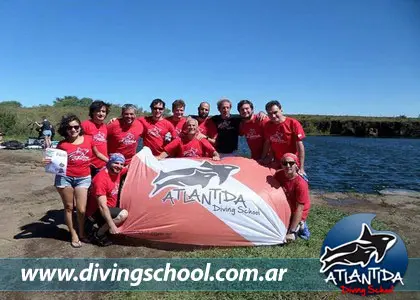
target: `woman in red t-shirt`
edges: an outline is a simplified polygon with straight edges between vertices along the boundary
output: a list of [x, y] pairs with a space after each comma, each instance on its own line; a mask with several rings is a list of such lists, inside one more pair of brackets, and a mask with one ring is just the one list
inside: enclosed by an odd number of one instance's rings
[[199, 133], [198, 130], [198, 121], [194, 119], [189, 117], [186, 121], [183, 126], [183, 130], [179, 136], [167, 145], [164, 148], [164, 152], [157, 156], [158, 159], [163, 159], [169, 156], [172, 157], [211, 157], [215, 160], [220, 160], [220, 156], [213, 146], [209, 143], [207, 139], [200, 139], [197, 137]]
[[[71, 246], [79, 249], [82, 245], [80, 240], [86, 240], [84, 230], [84, 226], [87, 197], [87, 193], [91, 183], [90, 164], [91, 160], [94, 155], [106, 161], [109, 159], [101, 154], [94, 145], [91, 136], [84, 135], [80, 120], [77, 116], [73, 115], [62, 117], [58, 131], [64, 138], [56, 147], [67, 152], [67, 167], [65, 176], [60, 175], [56, 175], [54, 184], [61, 197], [64, 206], [65, 214], [65, 222], [69, 229], [71, 236]], [[79, 236], [74, 228], [72, 217], [74, 206], [73, 198], [75, 200], [77, 213], [77, 217], [79, 225]], [[51, 161], [46, 159], [43, 161], [48, 164]]]

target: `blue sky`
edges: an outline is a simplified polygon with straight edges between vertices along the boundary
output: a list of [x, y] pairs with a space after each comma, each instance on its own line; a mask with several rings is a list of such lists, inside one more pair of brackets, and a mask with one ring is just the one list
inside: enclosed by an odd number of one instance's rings
[[267, 100], [278, 99], [287, 113], [385, 116], [419, 116], [420, 109], [420, 0], [367, 0], [337, 1], [225, 0], [175, 0], [146, 1], [134, 0], [72, 0], [1, 0], [0, 5], [0, 100], [18, 100], [26, 106], [51, 103], [55, 98], [70, 95], [106, 100], [115, 103], [133, 103], [147, 108], [153, 98], [162, 98], [169, 104], [178, 97], [187, 101], [187, 113], [195, 113], [199, 101], [206, 100], [212, 104], [212, 113], [216, 113], [216, 101], [225, 95], [235, 102], [247, 98], [254, 102], [257, 110], [263, 110]]

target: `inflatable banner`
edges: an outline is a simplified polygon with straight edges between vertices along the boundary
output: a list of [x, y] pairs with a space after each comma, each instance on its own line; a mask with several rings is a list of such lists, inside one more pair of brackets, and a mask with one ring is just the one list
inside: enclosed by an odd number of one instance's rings
[[290, 220], [290, 209], [283, 191], [272, 177], [272, 172], [267, 168], [261, 166], [253, 160], [241, 157], [231, 157], [216, 161], [205, 158], [173, 158], [159, 161], [152, 154], [149, 148], [145, 147], [132, 159], [127, 177], [121, 192], [120, 206], [129, 212], [129, 216], [119, 229], [120, 233], [127, 236], [155, 241], [181, 244], [219, 246], [242, 246], [283, 244]]

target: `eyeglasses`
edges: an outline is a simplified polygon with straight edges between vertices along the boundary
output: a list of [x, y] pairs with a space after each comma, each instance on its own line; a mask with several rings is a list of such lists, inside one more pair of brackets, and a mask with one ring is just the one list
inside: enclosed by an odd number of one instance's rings
[[153, 110], [163, 111], [164, 109], [165, 108], [159, 107], [153, 107]]
[[80, 129], [80, 125], [70, 126], [71, 125], [67, 126], [67, 130], [70, 130], [75, 129], [76, 131]]
[[288, 166], [288, 165], [292, 166], [296, 164], [296, 162], [294, 161], [283, 161], [282, 164], [284, 166]]

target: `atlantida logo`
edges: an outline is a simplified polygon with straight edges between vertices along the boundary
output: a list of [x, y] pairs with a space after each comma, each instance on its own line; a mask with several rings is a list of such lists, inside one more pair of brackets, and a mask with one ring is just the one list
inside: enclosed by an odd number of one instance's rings
[[355, 214], [342, 219], [329, 231], [321, 249], [320, 259], [321, 265], [320, 272], [325, 274], [326, 278], [325, 281], [333, 284], [340, 288], [343, 294], [350, 293], [364, 296], [380, 294], [393, 292], [394, 288], [397, 284], [404, 284], [403, 277], [406, 271], [408, 263], [407, 251], [403, 241], [397, 234], [387, 231], [377, 231], [371, 228], [371, 222], [375, 216], [374, 214]]

